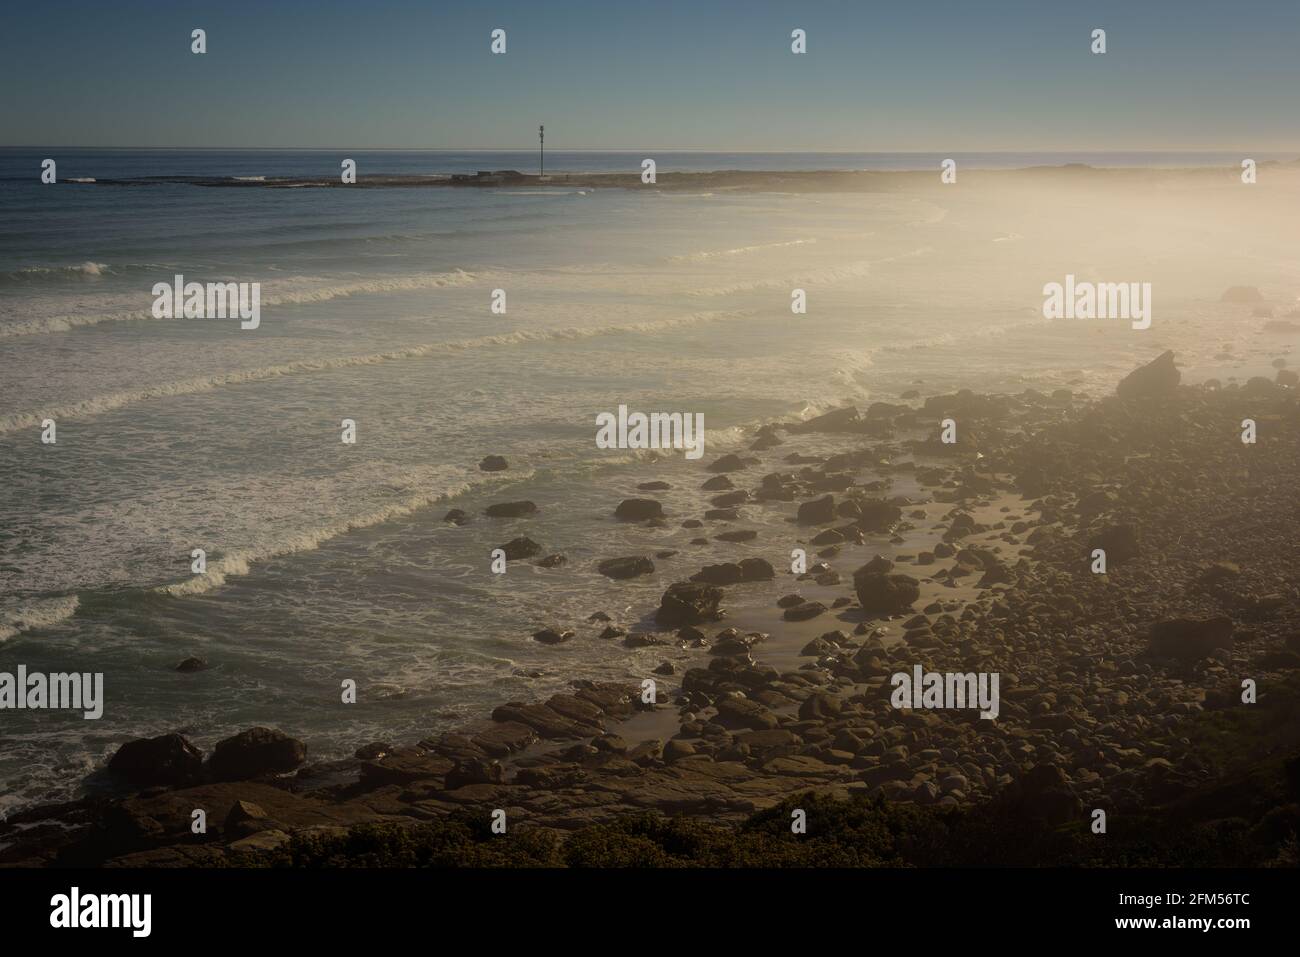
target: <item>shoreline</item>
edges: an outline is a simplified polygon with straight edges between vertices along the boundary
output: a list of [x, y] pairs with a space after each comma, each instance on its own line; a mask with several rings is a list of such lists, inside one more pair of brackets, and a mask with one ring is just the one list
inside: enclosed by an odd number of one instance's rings
[[[1285, 636], [1296, 632], [1295, 567], [1259, 569], [1257, 554], [1275, 565], [1295, 560], [1286, 502], [1297, 460], [1295, 389], [1254, 378], [1242, 387], [1161, 389], [1139, 401], [1036, 394], [931, 396], [921, 408], [888, 404], [754, 429], [750, 451], [697, 463], [709, 497], [735, 495], [740, 510], [778, 508], [793, 520], [800, 505], [832, 497], [833, 513], [794, 527], [813, 574], [800, 582], [785, 568], [747, 583], [734, 583], [737, 571], [713, 565], [718, 600], [735, 605], [726, 617], [658, 627], [652, 635], [675, 666], [661, 683], [656, 710], [637, 708], [633, 688], [585, 682], [545, 703], [505, 703], [486, 721], [412, 745], [362, 744], [354, 759], [310, 765], [288, 740], [270, 737], [229, 747], [219, 776], [171, 740], [140, 753], [138, 794], [26, 809], [0, 825], [0, 865], [80, 861], [158, 865], [230, 861], [234, 855], [276, 853], [297, 837], [332, 835], [376, 820], [406, 827], [467, 809], [505, 808], [513, 824], [565, 833], [647, 810], [728, 823], [773, 807], [795, 793], [874, 794], [916, 806], [970, 807], [1024, 793], [1024, 780], [1051, 779], [1031, 795], [1036, 813], [1069, 824], [1090, 801], [1139, 806], [1154, 793], [1195, 792], [1208, 782], [1184, 767], [1169, 716], [1193, 719], [1220, 701], [1229, 668], [1268, 678], [1300, 663]], [[890, 709], [886, 676], [911, 664], [1003, 673], [1003, 714], [992, 723]], [[1192, 661], [1149, 657], [1147, 628], [1156, 620], [1226, 611], [1241, 630], [1226, 658], [1220, 648]], [[1261, 458], [1251, 500], [1230, 498], [1191, 515], [1173, 496], [1179, 477], [1201, 496], [1233, 480], [1205, 467], [1236, 462], [1243, 406], [1274, 430], [1274, 442], [1249, 450]], [[893, 554], [891, 571], [915, 578], [919, 595], [890, 615], [867, 615], [853, 599], [853, 572], [883, 548]], [[1119, 526], [1134, 527], [1151, 562], [1128, 560], [1099, 577], [1082, 570], [1091, 538]], [[926, 431], [944, 413], [973, 426], [957, 447], [943, 448]], [[777, 601], [792, 591], [824, 605], [790, 614]], [[1109, 434], [1148, 443], [1149, 458], [1127, 456]], [[1217, 559], [1238, 568], [1203, 588], [1196, 582]], [[188, 816], [195, 806], [208, 809], [209, 834], [191, 835]], [[739, 516], [704, 522], [707, 532], [745, 531]], [[590, 641], [606, 622], [557, 623], [556, 628], [585, 627]], [[1095, 458], [1096, 471], [1080, 470], [1081, 451]]]

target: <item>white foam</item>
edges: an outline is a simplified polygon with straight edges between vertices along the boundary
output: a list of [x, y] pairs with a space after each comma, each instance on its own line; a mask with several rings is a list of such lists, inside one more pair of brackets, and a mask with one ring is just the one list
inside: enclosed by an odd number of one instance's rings
[[768, 250], [811, 244], [818, 242], [814, 238], [787, 241], [738, 247], [729, 249], [710, 251], [701, 251], [689, 254], [668, 257], [669, 261], [705, 261], [722, 257], [731, 257]]
[[646, 334], [702, 322], [725, 321], [752, 316], [753, 312], [702, 312], [672, 319], [629, 324], [540, 330], [524, 330], [470, 339], [429, 343], [379, 353], [304, 360], [216, 375], [168, 382], [139, 389], [107, 394], [54, 408], [0, 416], [0, 434], [40, 425], [44, 417], [58, 420], [88, 417], [138, 403], [165, 397], [203, 393], [226, 387], [296, 375], [462, 352], [479, 348], [564, 340], [575, 340], [618, 334]]
[[[313, 304], [356, 295], [392, 293], [461, 286], [491, 279], [491, 274], [477, 274], [458, 269], [451, 272], [385, 278], [338, 283], [310, 277], [293, 277], [264, 284], [264, 294], [261, 299], [262, 309], [268, 306]], [[0, 325], [0, 338], [64, 332], [77, 327], [109, 322], [154, 320], [151, 307], [136, 310], [110, 313], [53, 316], [16, 323]]]
[[36, 601], [21, 605], [10, 611], [0, 612], [0, 641], [5, 641], [24, 631], [53, 625], [73, 615], [77, 609], [80, 600], [74, 595]]

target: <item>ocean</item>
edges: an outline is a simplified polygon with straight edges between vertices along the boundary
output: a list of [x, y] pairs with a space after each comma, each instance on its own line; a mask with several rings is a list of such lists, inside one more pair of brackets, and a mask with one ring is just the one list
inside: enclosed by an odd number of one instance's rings
[[[343, 157], [356, 158], [359, 174], [536, 170], [536, 153], [10, 149], [0, 151], [0, 670], [104, 672], [106, 705], [100, 721], [65, 712], [0, 712], [0, 811], [76, 794], [124, 740], [182, 729], [202, 746], [258, 723], [304, 738], [314, 758], [345, 756], [368, 740], [410, 741], [485, 715], [498, 702], [547, 696], [576, 678], [639, 679], [663, 659], [663, 650], [588, 640], [547, 648], [529, 637], [542, 626], [578, 627], [599, 610], [634, 628], [669, 583], [708, 563], [753, 555], [788, 562], [779, 519], [751, 545], [692, 545], [679, 519], [698, 514], [702, 464], [671, 453], [597, 449], [595, 416], [619, 409], [704, 413], [706, 462], [747, 445], [746, 427], [919, 392], [1059, 390], [1102, 394], [1136, 364], [1174, 347], [1189, 378], [1266, 366], [1276, 343], [1262, 344], [1257, 316], [1225, 312], [1218, 296], [1230, 284], [1257, 285], [1292, 305], [1300, 291], [1300, 262], [1264, 232], [1280, 213], [1261, 200], [1233, 224], [1204, 218], [1158, 194], [1101, 211], [1079, 197], [1029, 204], [954, 192], [951, 204], [928, 193], [799, 194], [586, 189], [207, 189], [176, 182], [120, 187], [67, 181], [135, 177], [336, 175]], [[649, 152], [547, 154], [548, 172], [637, 170], [644, 155], [666, 170], [935, 169], [938, 154], [728, 154]], [[1152, 329], [1136, 333], [1124, 322], [1055, 322], [1042, 318], [1042, 285], [1071, 273], [1155, 284], [1158, 311]], [[184, 279], [261, 283], [261, 327], [244, 331], [237, 320], [153, 318], [151, 287]], [[957, 154], [961, 170], [1085, 162], [1099, 166], [1236, 166], [1228, 154]], [[662, 530], [615, 523], [613, 508], [655, 478], [669, 482]], [[558, 569], [513, 562], [505, 576], [490, 572], [491, 549], [523, 534], [568, 558]], [[654, 576], [614, 584], [594, 571], [598, 559], [673, 550]], [[540, 510], [519, 520], [483, 517], [487, 504], [527, 498]], [[208, 659], [208, 671], [178, 675], [174, 665], [191, 654]], [[40, 184], [40, 161], [56, 158], [60, 185]], [[479, 471], [487, 454], [505, 455], [508, 472]], [[791, 314], [793, 288], [807, 291], [807, 314]], [[206, 550], [207, 574], [190, 573], [194, 548]], [[340, 703], [342, 682], [358, 684], [358, 704]], [[340, 441], [342, 420], [356, 421], [356, 444]], [[442, 521], [452, 507], [472, 516], [462, 527]], [[41, 443], [44, 419], [56, 420], [57, 442]], [[491, 311], [494, 290], [505, 291], [505, 314]]]

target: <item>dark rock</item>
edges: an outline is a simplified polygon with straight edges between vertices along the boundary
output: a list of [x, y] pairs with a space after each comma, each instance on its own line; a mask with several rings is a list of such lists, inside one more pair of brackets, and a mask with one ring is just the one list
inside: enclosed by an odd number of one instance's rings
[[598, 572], [607, 577], [618, 580], [628, 579], [655, 572], [655, 566], [651, 560], [643, 556], [630, 556], [605, 560], [600, 562], [597, 567]]
[[265, 774], [289, 772], [306, 761], [306, 744], [277, 730], [261, 727], [254, 727], [218, 743], [208, 763], [208, 771], [215, 780], [245, 780]]
[[532, 635], [533, 639], [543, 644], [554, 645], [565, 642], [574, 637], [574, 631], [561, 631], [551, 628], [547, 628], [537, 632]]
[[201, 773], [202, 753], [180, 734], [172, 733], [148, 739], [136, 739], [121, 746], [110, 761], [108, 770], [137, 786], [180, 785], [195, 781]]
[[907, 611], [920, 596], [919, 584], [916, 579], [904, 574], [888, 574], [866, 571], [865, 567], [854, 573], [854, 587], [861, 606], [867, 614], [895, 614]]
[[1164, 396], [1174, 393], [1181, 379], [1181, 374], [1174, 363], [1174, 354], [1170, 349], [1150, 362], [1128, 374], [1117, 386], [1117, 395], [1126, 399]]
[[667, 627], [679, 627], [683, 625], [692, 625], [715, 620], [723, 616], [719, 606], [723, 596], [722, 590], [712, 584], [691, 582], [679, 582], [671, 584], [662, 597], [660, 606], [656, 613], [656, 622]]
[[503, 551], [507, 560], [511, 561], [525, 559], [539, 554], [542, 550], [540, 545], [526, 536], [522, 536], [502, 545], [496, 547]]
[[723, 456], [708, 466], [708, 471], [716, 473], [727, 473], [742, 470], [748, 467], [748, 463], [737, 455], [733, 454], [728, 454]]
[[723, 586], [739, 583], [744, 580], [744, 574], [740, 565], [735, 563], [725, 563], [704, 566], [701, 571], [691, 576], [691, 581]]
[[902, 519], [902, 511], [899, 507], [886, 502], [878, 501], [859, 502], [860, 515], [855, 524], [866, 533], [887, 532]]
[[446, 774], [445, 783], [446, 790], [455, 790], [469, 785], [484, 784], [496, 784], [501, 782], [503, 777], [502, 766], [496, 761], [487, 761], [476, 759], [471, 759], [457, 763], [453, 769]]
[[822, 614], [827, 610], [825, 605], [820, 602], [811, 601], [786, 609], [783, 614], [783, 618], [788, 621], [800, 621], [809, 620]]
[[269, 822], [267, 813], [260, 805], [244, 800], [236, 800], [227, 814], [223, 824], [223, 835], [228, 840], [249, 835], [268, 826]]
[[1088, 544], [1089, 552], [1099, 547], [1106, 552], [1107, 567], [1115, 566], [1139, 557], [1141, 553], [1134, 526], [1126, 524], [1107, 526], [1091, 537]]
[[480, 461], [478, 468], [482, 471], [489, 472], [506, 471], [509, 467], [507, 460], [502, 456], [498, 455], [488, 455]]
[[761, 558], [745, 558], [738, 563], [742, 574], [742, 581], [749, 582], [770, 580], [775, 577], [775, 570], [769, 562]]
[[663, 509], [660, 502], [650, 499], [626, 499], [620, 503], [615, 512], [615, 517], [624, 521], [641, 521], [663, 517]]
[[192, 656], [184, 659], [176, 665], [175, 670], [181, 673], [193, 673], [205, 670], [210, 666], [204, 658], [197, 656]]
[[489, 517], [508, 518], [514, 518], [537, 513], [537, 506], [532, 501], [517, 501], [513, 502], [496, 503], [488, 506], [483, 512]]
[[1152, 625], [1149, 634], [1149, 646], [1152, 653], [1159, 656], [1191, 661], [1200, 660], [1219, 648], [1233, 648], [1234, 623], [1226, 615], [1203, 619], [1180, 618], [1161, 621]]
[[747, 698], [723, 698], [717, 705], [718, 713], [714, 720], [721, 726], [730, 730], [742, 729], [761, 730], [773, 730], [779, 727], [779, 721], [774, 713], [760, 704]]
[[797, 512], [796, 521], [802, 525], [819, 525], [834, 522], [836, 518], [834, 497], [828, 494], [822, 498], [806, 502], [800, 504]]

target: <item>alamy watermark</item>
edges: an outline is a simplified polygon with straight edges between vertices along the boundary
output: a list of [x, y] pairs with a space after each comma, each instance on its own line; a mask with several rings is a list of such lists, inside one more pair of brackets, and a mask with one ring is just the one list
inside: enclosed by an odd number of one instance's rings
[[686, 449], [685, 458], [693, 460], [700, 459], [704, 453], [705, 434], [703, 413], [628, 413], [627, 405], [619, 405], [617, 414], [603, 411], [596, 416], [596, 446], [601, 449]]
[[999, 698], [1000, 673], [953, 673], [925, 672], [921, 665], [915, 665], [912, 673], [900, 672], [891, 675], [891, 684], [894, 688], [890, 703], [897, 709], [979, 709], [981, 719], [996, 719], [1000, 711]]
[[260, 324], [260, 282], [185, 282], [182, 274], [176, 274], [172, 284], [161, 282], [154, 284], [151, 291], [155, 298], [152, 309], [153, 318], [239, 318], [241, 330], [257, 329]]
[[97, 720], [103, 715], [103, 673], [29, 673], [25, 665], [18, 665], [16, 673], [0, 672], [0, 709], [30, 710], [82, 710], [86, 720]]
[[135, 938], [149, 937], [151, 930], [152, 894], [82, 894], [77, 886], [73, 886], [68, 894], [56, 894], [51, 899], [50, 927], [58, 929], [99, 928], [130, 928]]
[[1144, 330], [1150, 327], [1152, 315], [1152, 286], [1151, 282], [1109, 283], [1076, 282], [1073, 274], [1067, 274], [1064, 284], [1052, 282], [1043, 286], [1043, 316], [1048, 319], [1132, 319], [1132, 329]]

